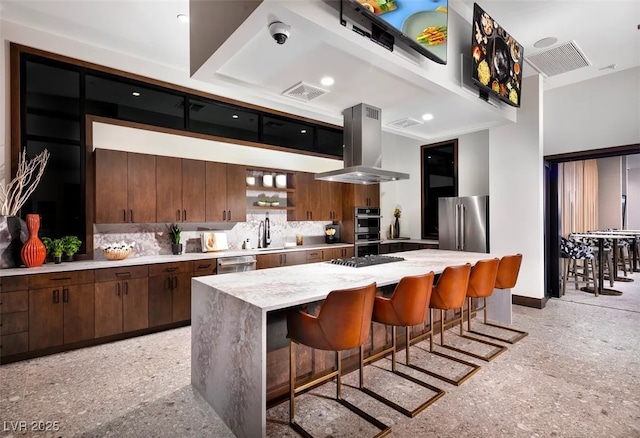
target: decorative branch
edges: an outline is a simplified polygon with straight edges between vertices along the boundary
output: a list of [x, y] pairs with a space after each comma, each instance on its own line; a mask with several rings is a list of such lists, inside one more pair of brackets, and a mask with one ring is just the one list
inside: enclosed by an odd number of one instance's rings
[[47, 149], [45, 149], [33, 159], [27, 161], [26, 156], [26, 152], [24, 149], [19, 157], [18, 168], [15, 178], [8, 184], [0, 183], [0, 215], [16, 216], [19, 211], [27, 200], [33, 193], [38, 185], [42, 176], [50, 155]]

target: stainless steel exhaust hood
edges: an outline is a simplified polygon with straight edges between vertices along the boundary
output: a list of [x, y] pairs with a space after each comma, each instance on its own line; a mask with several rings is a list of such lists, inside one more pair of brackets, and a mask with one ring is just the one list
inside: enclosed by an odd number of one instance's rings
[[343, 154], [344, 168], [337, 170], [316, 174], [314, 179], [348, 183], [365, 184], [409, 179], [409, 174], [385, 170], [381, 169], [382, 132], [381, 123], [381, 109], [362, 103], [343, 110], [344, 122], [344, 150]]

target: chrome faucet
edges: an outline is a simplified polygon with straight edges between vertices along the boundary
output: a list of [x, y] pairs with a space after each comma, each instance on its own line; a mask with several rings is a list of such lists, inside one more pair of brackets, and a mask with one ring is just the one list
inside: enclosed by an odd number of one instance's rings
[[269, 246], [271, 242], [270, 229], [270, 222], [268, 212], [266, 212], [265, 215], [266, 216], [264, 222], [264, 246], [265, 248]]
[[264, 221], [260, 221], [259, 225], [258, 234], [258, 248], [263, 248], [262, 244], [264, 236], [264, 227], [265, 225]]

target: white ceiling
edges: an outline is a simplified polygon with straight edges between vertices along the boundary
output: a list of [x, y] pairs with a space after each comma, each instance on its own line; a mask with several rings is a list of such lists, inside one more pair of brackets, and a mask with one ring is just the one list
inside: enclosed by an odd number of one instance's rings
[[[435, 119], [399, 133], [420, 139], [434, 139], [511, 122], [516, 119], [516, 110], [505, 106], [495, 107], [480, 101], [468, 90], [446, 86], [441, 79], [443, 68], [425, 59], [417, 61], [387, 51], [339, 26], [337, 13], [319, 0], [266, 0], [231, 37], [225, 50], [205, 68], [207, 81], [232, 90], [247, 91], [276, 109], [298, 108], [306, 114], [317, 113], [319, 118], [340, 124], [342, 109], [363, 102], [382, 108], [384, 125], [405, 117], [419, 118], [425, 112], [434, 113]], [[189, 75], [189, 25], [177, 21], [176, 15], [189, 13], [189, 0], [77, 0], [37, 1], [1, 0], [0, 13], [3, 19], [177, 68]], [[640, 1], [534, 0], [481, 0], [480, 5], [524, 46], [525, 56], [539, 52], [532, 44], [543, 37], [554, 36], [560, 45], [573, 39], [591, 62], [590, 66], [543, 80], [546, 90], [640, 66]], [[319, 86], [319, 78], [327, 73], [337, 80], [332, 87], [324, 87], [330, 92], [309, 103], [298, 102], [279, 94], [301, 80]], [[266, 25], [274, 16], [292, 25], [291, 38], [285, 45], [279, 46], [269, 36]], [[473, 0], [449, 0], [449, 9], [458, 13], [461, 26], [470, 26]], [[524, 76], [534, 74], [533, 68], [525, 64]], [[224, 16], [224, 1], [216, 1], [220, 6], [220, 18]], [[617, 70], [604, 67], [617, 63]]]

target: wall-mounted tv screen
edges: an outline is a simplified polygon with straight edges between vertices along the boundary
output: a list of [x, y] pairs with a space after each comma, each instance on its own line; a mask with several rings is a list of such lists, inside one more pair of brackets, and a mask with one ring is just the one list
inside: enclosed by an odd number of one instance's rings
[[358, 12], [367, 16], [374, 24], [378, 24], [383, 30], [389, 33], [426, 57], [440, 64], [446, 64], [447, 58], [448, 0], [347, 0]]
[[520, 108], [523, 57], [524, 53], [523, 47], [479, 6], [476, 2], [474, 5], [472, 37], [472, 56], [473, 60], [472, 73], [472, 79], [480, 88], [482, 97], [487, 99], [489, 94], [497, 97], [508, 104]]

